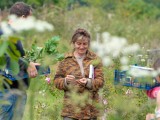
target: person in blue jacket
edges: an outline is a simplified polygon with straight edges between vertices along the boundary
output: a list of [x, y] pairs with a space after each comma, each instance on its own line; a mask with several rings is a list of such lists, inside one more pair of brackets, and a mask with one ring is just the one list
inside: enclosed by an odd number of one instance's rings
[[[22, 78], [22, 80], [18, 80], [10, 81], [8, 79], [4, 79], [3, 81], [4, 85], [3, 83], [4, 90], [0, 90], [0, 100], [8, 101], [9, 104], [6, 104], [0, 103], [0, 120], [22, 120], [24, 110], [26, 102], [27, 97], [26, 92], [26, 90], [29, 86], [29, 78], [37, 77], [38, 73], [36, 67], [36, 66], [40, 64], [32, 62], [28, 62], [28, 64], [22, 60], [25, 55], [25, 52], [23, 48], [22, 44], [20, 40], [18, 40], [17, 43], [14, 44], [16, 48], [19, 52], [21, 57], [20, 57], [18, 62], [19, 64], [19, 69], [20, 69], [19, 73], [28, 73], [28, 78]], [[16, 15], [18, 17], [26, 18], [32, 14], [32, 8], [28, 5], [22, 2], [16, 2], [10, 9], [10, 14]], [[6, 54], [5, 53], [6, 63], [6, 69], [8, 69], [10, 68], [11, 60], [12, 58]], [[0, 35], [4, 34], [3, 33], [3, 30], [0, 30]], [[11, 49], [11, 47], [7, 48], [10, 49], [13, 53], [14, 55], [14, 50]], [[8, 23], [11, 24], [13, 23]]]

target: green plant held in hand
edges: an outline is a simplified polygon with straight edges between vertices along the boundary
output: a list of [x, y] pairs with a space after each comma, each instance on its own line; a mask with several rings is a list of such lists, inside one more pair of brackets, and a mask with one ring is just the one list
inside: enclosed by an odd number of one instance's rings
[[58, 36], [55, 36], [45, 42], [44, 45], [44, 47], [39, 47], [34, 44], [32, 44], [32, 49], [30, 50], [26, 50], [26, 57], [25, 55], [26, 60], [31, 61], [37, 62], [37, 60], [43, 61], [43, 57], [44, 59], [46, 55], [47, 56], [54, 57], [54, 60], [59, 60], [63, 59], [63, 54], [60, 54], [57, 49], [58, 43], [60, 39]]

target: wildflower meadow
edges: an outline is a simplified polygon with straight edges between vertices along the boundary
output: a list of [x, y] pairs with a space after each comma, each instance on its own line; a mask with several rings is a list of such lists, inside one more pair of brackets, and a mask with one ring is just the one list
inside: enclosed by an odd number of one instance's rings
[[[25, 1], [34, 7], [33, 17], [30, 17], [24, 20], [20, 19], [15, 16], [8, 16], [8, 10], [9, 4], [2, 0], [1, 11], [0, 27], [4, 31], [4, 35], [0, 37], [0, 66], [3, 70], [5, 64], [3, 56], [5, 53], [14, 58], [12, 69], [14, 72], [18, 71], [17, 64], [17, 58], [8, 51], [8, 46], [11, 42], [21, 39], [25, 49], [26, 55], [24, 59], [40, 63], [41, 66], [50, 67], [50, 74], [46, 75], [40, 75], [30, 80], [30, 86], [27, 92], [27, 103], [25, 109], [23, 120], [62, 120], [61, 113], [63, 105], [63, 92], [55, 88], [53, 80], [57, 65], [57, 63], [63, 59], [65, 53], [72, 50], [70, 42], [72, 34], [77, 28], [83, 28], [88, 30], [91, 35], [91, 42], [90, 49], [95, 52], [102, 60], [104, 66], [103, 71], [104, 69], [105, 82], [103, 87], [100, 91], [101, 105], [97, 106], [101, 111], [101, 116], [97, 120], [145, 120], [146, 113], [154, 113], [155, 107], [155, 101], [148, 98], [145, 92], [145, 89], [138, 89], [140, 88], [126, 86], [122, 84], [115, 84], [115, 70], [124, 71], [129, 71], [131, 66], [137, 66], [149, 68], [152, 68], [153, 63], [156, 58], [160, 57], [160, 28], [159, 30], [160, 22], [160, 2], [144, 0], [91, 0], [93, 1], [85, 0], [76, 0], [74, 1], [70, 0], [66, 1], [46, 0], [43, 3], [41, 0]], [[145, 80], [151, 79], [160, 73], [160, 68], [159, 70], [150, 72], [138, 71], [130, 71], [130, 74], [135, 77], [145, 78], [140, 81], [144, 84]], [[73, 93], [73, 103], [79, 102], [76, 100], [78, 99], [82, 101], [86, 99], [85, 96], [81, 97]], [[12, 29], [6, 25], [8, 18], [16, 21], [11, 27]], [[3, 89], [2, 84], [0, 79], [0, 88]]]

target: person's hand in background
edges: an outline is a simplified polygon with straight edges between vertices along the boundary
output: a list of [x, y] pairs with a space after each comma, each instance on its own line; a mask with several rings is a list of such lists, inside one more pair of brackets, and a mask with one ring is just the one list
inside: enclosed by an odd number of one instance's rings
[[37, 72], [36, 66], [37, 66], [41, 65], [38, 63], [30, 62], [27, 69], [27, 72], [30, 78], [35, 78], [38, 74], [38, 70]]

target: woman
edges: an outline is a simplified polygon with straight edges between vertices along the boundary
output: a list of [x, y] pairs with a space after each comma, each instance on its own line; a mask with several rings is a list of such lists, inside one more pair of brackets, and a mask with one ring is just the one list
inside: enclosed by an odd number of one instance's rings
[[[98, 93], [99, 89], [103, 86], [104, 80], [103, 72], [102, 69], [102, 65], [101, 61], [97, 55], [89, 50], [90, 42], [90, 35], [86, 30], [82, 29], [77, 29], [73, 35], [71, 40], [71, 44], [73, 44], [74, 48], [72, 52], [67, 54], [66, 55], [64, 59], [59, 63], [58, 68], [55, 75], [54, 82], [55, 86], [59, 89], [64, 91], [64, 107], [61, 114], [64, 120], [80, 120], [78, 119], [84, 120], [82, 119], [89, 120], [96, 120], [100, 112], [96, 109], [95, 104], [98, 103], [99, 99]], [[86, 99], [80, 99], [86, 95]], [[95, 73], [93, 74], [91, 76], [91, 73]]]

